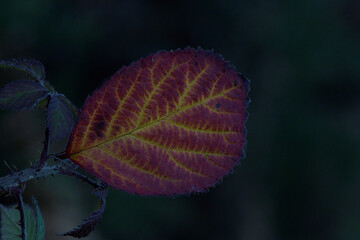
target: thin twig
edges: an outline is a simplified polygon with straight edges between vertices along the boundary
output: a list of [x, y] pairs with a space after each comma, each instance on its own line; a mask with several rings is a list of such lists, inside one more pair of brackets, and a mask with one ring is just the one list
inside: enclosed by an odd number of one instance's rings
[[7, 192], [11, 192], [14, 188], [16, 191], [16, 189], [20, 184], [21, 183], [25, 183], [29, 181], [29, 180], [43, 178], [41, 177], [46, 177], [52, 175], [56, 175], [60, 174], [60, 170], [64, 168], [65, 169], [67, 168], [74, 169], [78, 166], [74, 164], [67, 163], [67, 160], [65, 160], [51, 166], [44, 166], [43, 168], [39, 169], [34, 167], [32, 168], [25, 169], [21, 171], [12, 173], [0, 178], [0, 191]]

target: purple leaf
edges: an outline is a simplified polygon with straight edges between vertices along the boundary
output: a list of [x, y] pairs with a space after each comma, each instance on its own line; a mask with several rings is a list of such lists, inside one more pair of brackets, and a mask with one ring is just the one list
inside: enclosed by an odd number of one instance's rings
[[107, 185], [103, 183], [103, 186], [94, 190], [92, 193], [99, 197], [99, 200], [97, 209], [93, 212], [91, 214], [88, 218], [84, 220], [82, 224], [77, 226], [77, 227], [70, 231], [59, 235], [62, 236], [70, 236], [78, 238], [80, 238], [88, 236], [95, 228], [101, 219], [103, 215], [105, 209], [106, 203], [106, 198], [108, 191]]
[[5, 68], [13, 68], [17, 70], [25, 72], [31, 75], [32, 77], [41, 82], [45, 79], [45, 70], [43, 64], [38, 61], [33, 59], [29, 59], [17, 60], [12, 60], [4, 61], [6, 60], [0, 60], [0, 67]]
[[13, 109], [17, 110], [24, 109], [28, 109], [34, 107], [37, 103], [37, 102], [43, 98], [48, 94], [48, 90], [43, 86], [40, 83], [28, 80], [19, 81], [11, 82], [5, 85], [0, 91], [0, 108], [5, 109]]

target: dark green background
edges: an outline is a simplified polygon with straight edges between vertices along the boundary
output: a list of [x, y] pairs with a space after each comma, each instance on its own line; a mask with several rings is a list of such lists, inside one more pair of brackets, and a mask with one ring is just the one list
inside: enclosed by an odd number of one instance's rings
[[[110, 190], [107, 209], [99, 227], [88, 239], [254, 239], [360, 239], [360, 4], [357, 0], [324, 0], [300, 1], [278, 0], [232, 1], [110, 1], [0, 0], [0, 59], [31, 57], [40, 60], [45, 65], [47, 78], [59, 92], [63, 93], [79, 107], [92, 92], [121, 67], [158, 50], [200, 46], [220, 53], [251, 80], [251, 103], [249, 107], [247, 156], [221, 184], [204, 194], [172, 198], [156, 197], [141, 197], [120, 191]], [[33, 194], [37, 197], [47, 225], [47, 239], [62, 239], [53, 234], [68, 231], [82, 220], [94, 206], [96, 200], [90, 193], [90, 188], [74, 179], [56, 176], [37, 183], [29, 182], [25, 198]], [[0, 114], [0, 167], [2, 176], [6, 174], [4, 160], [23, 169], [37, 159], [42, 147], [44, 115], [41, 111], [29, 112], [2, 112]], [[10, 71], [0, 71], [0, 85], [20, 77]]]

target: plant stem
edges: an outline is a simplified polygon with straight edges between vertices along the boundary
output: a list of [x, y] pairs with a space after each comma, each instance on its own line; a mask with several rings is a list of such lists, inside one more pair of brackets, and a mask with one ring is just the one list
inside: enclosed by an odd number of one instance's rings
[[65, 160], [51, 166], [45, 166], [41, 168], [29, 168], [18, 172], [14, 172], [9, 174], [8, 175], [1, 178], [0, 179], [0, 190], [6, 192], [8, 192], [17, 187], [21, 184], [33, 179], [37, 179], [51, 175], [56, 175], [61, 174], [62, 169], [72, 169], [76, 168], [76, 165], [71, 164], [67, 161], [71, 161], [69, 160]]
[[33, 179], [37, 179], [44, 178], [50, 175], [54, 176], [55, 175], [60, 175], [58, 174], [72, 176], [83, 181], [87, 183], [96, 189], [102, 186], [102, 184], [83, 175], [75, 171], [78, 166], [76, 165], [68, 159], [66, 159], [54, 165], [50, 166], [44, 166], [41, 168], [35, 168], [37, 167], [30, 168], [17, 172], [13, 172], [4, 177], [0, 178], [0, 191], [5, 192], [10, 192], [14, 189], [21, 187], [21, 185]]

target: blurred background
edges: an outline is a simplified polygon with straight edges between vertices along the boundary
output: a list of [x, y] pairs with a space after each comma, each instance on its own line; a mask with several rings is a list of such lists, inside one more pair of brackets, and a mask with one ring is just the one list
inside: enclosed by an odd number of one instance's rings
[[[220, 54], [251, 80], [248, 131], [247, 156], [222, 183], [207, 193], [173, 198], [157, 197], [141, 197], [120, 191], [111, 190], [107, 199], [108, 205], [99, 227], [89, 236], [88, 240], [147, 239], [244, 239], [277, 239], [360, 239], [360, 3], [356, 0], [326, 0], [298, 1], [272, 0], [177, 1], [153, 0], [112, 1], [0, 0], [0, 59], [35, 58], [45, 64], [47, 80], [51, 82], [57, 91], [63, 93], [80, 109], [87, 97], [122, 66], [161, 49], [170, 50], [190, 46], [211, 49]], [[96, 200], [87, 185], [68, 177], [50, 177], [37, 183], [29, 182], [25, 198], [36, 196], [45, 219], [47, 239], [72, 239], [54, 235], [70, 230], [82, 221], [95, 206]], [[9, 112], [0, 111], [0, 172], [3, 177], [7, 172], [3, 160], [22, 169], [39, 158], [44, 131], [45, 115], [40, 111]], [[0, 70], [0, 85], [19, 78], [14, 72]], [[66, 141], [56, 145], [51, 149], [63, 149]]]

